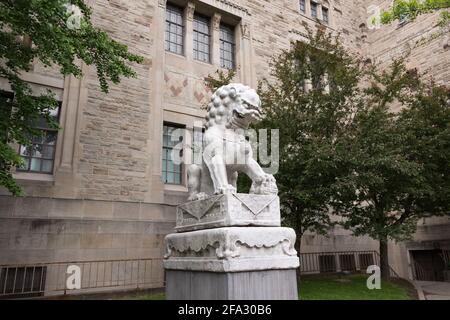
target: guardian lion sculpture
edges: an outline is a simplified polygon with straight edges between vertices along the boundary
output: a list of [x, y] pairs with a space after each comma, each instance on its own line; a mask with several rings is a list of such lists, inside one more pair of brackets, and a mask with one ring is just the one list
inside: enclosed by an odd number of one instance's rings
[[273, 175], [266, 174], [254, 158], [250, 143], [246, 139], [244, 132], [250, 124], [260, 121], [263, 115], [260, 99], [256, 91], [245, 85], [232, 83], [218, 89], [213, 95], [207, 109], [202, 160], [202, 165], [191, 165], [187, 171], [188, 177], [189, 201], [201, 200], [213, 195], [237, 193], [237, 180], [239, 172], [249, 176], [252, 181], [250, 193], [263, 195], [278, 194], [276, 181]]

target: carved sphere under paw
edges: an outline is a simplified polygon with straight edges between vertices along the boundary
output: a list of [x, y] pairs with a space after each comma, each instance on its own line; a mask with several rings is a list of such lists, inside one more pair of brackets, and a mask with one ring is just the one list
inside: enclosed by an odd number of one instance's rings
[[278, 194], [278, 188], [276, 183], [276, 179], [272, 175], [266, 174], [263, 178], [258, 180], [258, 181], [253, 182], [250, 192], [251, 194], [268, 195]]

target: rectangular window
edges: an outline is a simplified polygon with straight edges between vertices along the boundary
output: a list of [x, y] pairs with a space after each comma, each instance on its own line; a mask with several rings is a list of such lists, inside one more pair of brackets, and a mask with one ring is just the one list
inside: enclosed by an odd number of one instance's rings
[[162, 161], [162, 178], [164, 183], [169, 184], [182, 184], [182, 165], [181, 160], [183, 156], [183, 148], [182, 146], [184, 129], [180, 126], [165, 123], [163, 126], [163, 138]]
[[47, 270], [47, 266], [30, 266], [28, 267], [5, 267], [0, 269], [0, 293], [4, 294], [4, 297], [14, 298], [19, 297], [23, 298], [43, 295], [45, 288]]
[[[45, 119], [41, 118], [37, 123], [36, 128], [43, 133], [40, 135], [31, 137], [31, 145], [27, 146], [20, 146], [19, 153], [25, 163], [17, 171], [22, 171], [51, 174], [53, 170], [56, 145], [58, 130], [50, 127]], [[50, 111], [51, 115], [57, 123], [59, 119], [60, 107]]]
[[329, 12], [328, 8], [324, 7], [322, 7], [322, 19], [325, 24], [329, 24]]
[[165, 42], [165, 50], [171, 52], [178, 54], [183, 54], [184, 31], [183, 16], [183, 9], [167, 4], [166, 11], [166, 19]]
[[311, 15], [313, 18], [317, 18], [318, 16], [318, 4], [315, 2], [311, 2]]
[[301, 13], [306, 13], [306, 0], [299, 0], [299, 8]]
[[234, 29], [233, 27], [222, 24], [220, 26], [220, 64], [222, 68], [231, 69], [235, 69], [235, 46]]
[[205, 62], [210, 62], [210, 19], [206, 17], [195, 14], [193, 24], [193, 49], [194, 59]]

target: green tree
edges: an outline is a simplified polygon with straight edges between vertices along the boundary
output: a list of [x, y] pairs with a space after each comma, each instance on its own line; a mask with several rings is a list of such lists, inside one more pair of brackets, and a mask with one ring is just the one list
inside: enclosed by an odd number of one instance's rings
[[[407, 70], [402, 60], [396, 60], [389, 69], [381, 72], [373, 70], [368, 74], [370, 84], [363, 94], [364, 108], [359, 109], [339, 151], [343, 152], [338, 157], [340, 175], [334, 184], [333, 201], [333, 208], [344, 218], [343, 225], [354, 232], [355, 236], [366, 235], [379, 241], [380, 259], [382, 278], [386, 280], [390, 276], [388, 256], [388, 240], [401, 241], [411, 238], [416, 229], [417, 221], [422, 217], [450, 213], [450, 107], [448, 102], [450, 97], [448, 88], [439, 87], [422, 81], [416, 70]], [[401, 109], [397, 113], [392, 109]]]
[[[121, 77], [132, 77], [136, 75], [129, 63], [139, 63], [143, 60], [140, 56], [130, 53], [126, 46], [113, 40], [104, 32], [92, 25], [91, 18], [91, 9], [81, 0], [0, 0], [0, 77], [7, 79], [14, 94], [14, 100], [2, 103], [0, 113], [0, 185], [6, 187], [13, 195], [21, 195], [21, 189], [14, 180], [10, 169], [21, 165], [21, 159], [10, 146], [11, 142], [29, 146], [32, 136], [40, 135], [40, 131], [34, 129], [36, 122], [43, 118], [51, 127], [58, 128], [57, 124], [51, 116], [51, 111], [58, 106], [55, 98], [50, 92], [37, 96], [33, 95], [30, 86], [22, 80], [21, 73], [29, 71], [34, 61], [39, 61], [46, 66], [58, 66], [62, 74], [80, 77], [82, 73], [80, 66], [77, 62], [82, 60], [85, 64], [95, 66], [102, 91], [108, 93], [108, 82], [119, 83]], [[76, 5], [83, 15], [79, 25], [73, 24], [74, 12], [68, 9], [68, 5]]]
[[261, 83], [259, 90], [266, 115], [259, 127], [280, 129], [280, 167], [276, 177], [280, 193], [283, 222], [295, 230], [297, 235], [296, 250], [300, 253], [302, 236], [308, 231], [324, 235], [333, 224], [329, 205], [337, 172], [335, 165], [335, 161], [340, 141], [347, 131], [347, 127], [351, 122], [351, 114], [360, 107], [358, 98], [360, 90], [358, 86], [361, 75], [360, 60], [348, 53], [336, 38], [319, 29], [316, 33], [309, 32], [309, 43], [295, 42], [291, 50], [283, 52], [273, 61], [271, 79]]
[[204, 78], [205, 83], [208, 88], [213, 92], [225, 85], [227, 85], [232, 82], [232, 81], [236, 74], [236, 70], [234, 69], [230, 69], [226, 70], [216, 70], [215, 74], [213, 75], [210, 74]]

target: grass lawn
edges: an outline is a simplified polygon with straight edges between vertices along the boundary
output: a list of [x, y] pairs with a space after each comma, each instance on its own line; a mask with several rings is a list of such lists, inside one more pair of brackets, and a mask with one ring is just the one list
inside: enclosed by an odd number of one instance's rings
[[381, 282], [381, 290], [369, 290], [366, 285], [368, 275], [331, 275], [329, 276], [304, 276], [299, 286], [299, 290], [300, 300], [411, 300], [416, 299], [414, 290], [409, 283], [403, 280], [394, 280], [387, 282]]
[[137, 295], [132, 295], [124, 296], [117, 299], [119, 300], [165, 300], [165, 295], [164, 293], [161, 293], [157, 294], [148, 294], [142, 295], [136, 294]]
[[[412, 300], [417, 299], [417, 293], [411, 284], [403, 280], [394, 280], [387, 282], [381, 282], [381, 290], [369, 290], [366, 285], [368, 275], [362, 274], [356, 275], [328, 275], [304, 276], [299, 286], [299, 299], [302, 300]], [[165, 300], [165, 293], [136, 293], [114, 298], [112, 299], [129, 300]]]

